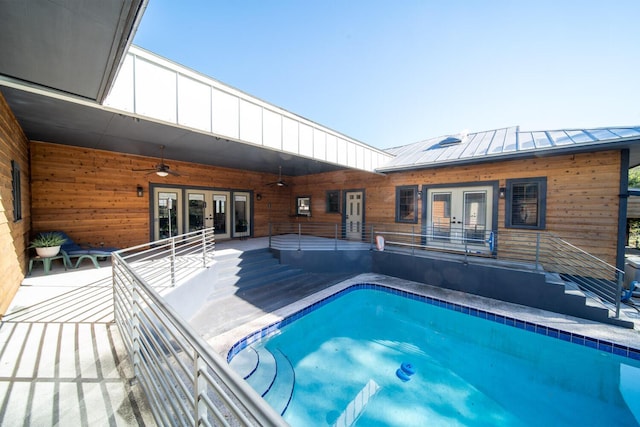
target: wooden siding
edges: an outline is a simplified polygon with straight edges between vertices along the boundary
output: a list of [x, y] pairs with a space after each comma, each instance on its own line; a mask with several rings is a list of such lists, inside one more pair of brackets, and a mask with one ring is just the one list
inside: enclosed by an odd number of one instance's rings
[[627, 218], [630, 219], [640, 219], [640, 196], [629, 196], [628, 200], [627, 211]]
[[[0, 229], [0, 269], [1, 273], [0, 288], [0, 315], [4, 314], [24, 278], [27, 261], [27, 250], [30, 228], [30, 202], [28, 141], [1, 93], [0, 94]], [[22, 220], [14, 221], [13, 204], [12, 177], [12, 161], [17, 161], [21, 170]]]
[[[617, 245], [620, 163], [620, 153], [616, 151], [603, 152], [509, 161], [504, 162], [391, 173], [387, 175], [373, 175], [351, 170], [295, 178], [292, 195], [310, 195], [312, 199], [312, 216], [298, 221], [329, 222], [341, 222], [341, 215], [325, 213], [325, 190], [363, 189], [366, 193], [365, 204], [365, 223], [394, 223], [396, 203], [396, 186], [405, 185], [431, 185], [488, 182], [498, 182], [500, 187], [506, 187], [506, 179], [541, 177], [547, 177], [546, 231], [553, 233], [615, 266]], [[498, 232], [505, 230], [505, 199], [500, 199], [498, 206]]]
[[[253, 200], [255, 236], [267, 236], [269, 220], [278, 222], [289, 221], [290, 187], [282, 188], [266, 184], [277, 180], [278, 174], [265, 174], [166, 160], [172, 170], [181, 173], [180, 177], [170, 175], [164, 178], [132, 170], [154, 167], [161, 159], [41, 142], [31, 142], [33, 207], [32, 205], [33, 233], [54, 230], [64, 230], [75, 242], [94, 245], [103, 243], [107, 246], [128, 247], [148, 242], [150, 233], [149, 194], [150, 185], [174, 185], [254, 192]], [[138, 184], [144, 188], [144, 197], [138, 197], [136, 191]], [[259, 193], [263, 196], [259, 202], [254, 197]]]
[[[296, 177], [284, 177], [291, 185], [287, 187], [266, 186], [277, 179], [277, 174], [263, 174], [167, 160], [171, 167], [186, 176], [161, 178], [131, 170], [152, 167], [159, 159], [33, 141], [31, 146], [33, 203], [32, 212], [34, 231], [65, 229], [77, 242], [125, 247], [149, 241], [149, 187], [151, 183], [238, 190], [254, 192], [254, 236], [267, 236], [269, 222], [342, 223], [342, 213], [326, 213], [326, 191], [341, 190], [341, 211], [346, 191], [363, 191], [365, 195], [365, 222], [370, 223], [395, 223], [396, 187], [407, 185], [453, 185], [475, 183], [497, 183], [504, 188], [507, 179], [538, 177], [547, 177], [546, 230], [615, 265], [618, 220], [620, 152], [614, 151], [521, 160], [393, 173], [385, 175], [350, 170]], [[295, 216], [297, 196], [311, 196], [311, 217]], [[500, 199], [498, 206], [498, 232], [505, 230], [505, 199]], [[136, 197], [137, 184], [145, 188], [144, 198]], [[263, 196], [259, 202], [255, 197], [258, 192]]]

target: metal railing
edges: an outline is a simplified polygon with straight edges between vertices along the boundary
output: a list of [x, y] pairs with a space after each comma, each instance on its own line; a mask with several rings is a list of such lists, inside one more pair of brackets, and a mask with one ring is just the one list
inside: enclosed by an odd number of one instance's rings
[[213, 229], [206, 229], [115, 252], [112, 257], [115, 319], [134, 367], [134, 375], [144, 391], [157, 424], [168, 426], [218, 426], [268, 426], [287, 425], [282, 419], [249, 385], [230, 369], [226, 361], [212, 350], [208, 344], [163, 300], [158, 291], [168, 287], [177, 286], [212, 264], [215, 245]]
[[477, 227], [472, 229], [455, 229], [447, 227], [424, 227], [417, 224], [368, 224], [351, 231], [339, 223], [293, 223], [270, 224], [269, 243], [271, 248], [283, 250], [326, 250], [379, 248], [384, 244], [385, 250], [400, 250], [416, 255], [429, 251], [439, 251], [462, 254], [467, 262], [469, 257], [489, 257], [499, 260], [519, 263], [523, 267], [550, 273], [557, 273], [570, 287], [572, 283], [585, 292], [586, 296], [599, 302], [619, 316], [624, 272], [562, 239], [548, 232], [502, 230], [498, 232]]

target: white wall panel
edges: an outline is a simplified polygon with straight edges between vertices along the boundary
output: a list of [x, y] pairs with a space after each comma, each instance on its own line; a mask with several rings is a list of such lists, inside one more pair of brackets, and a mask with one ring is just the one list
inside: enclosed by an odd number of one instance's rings
[[299, 127], [299, 154], [304, 156], [313, 157], [313, 129], [309, 126], [300, 122]]
[[226, 93], [212, 87], [211, 93], [212, 101], [212, 132], [219, 135], [239, 139], [239, 99], [232, 95]]
[[286, 151], [294, 153], [298, 153], [299, 133], [299, 127], [298, 122], [291, 119], [287, 117], [283, 117], [283, 145], [282, 149]]
[[345, 165], [347, 164], [347, 141], [341, 138], [338, 138], [338, 164]]
[[356, 166], [357, 168], [362, 169], [364, 168], [365, 161], [364, 154], [364, 149], [363, 147], [358, 145], [357, 147], [356, 145], [356, 154], [355, 152]]
[[209, 132], [211, 131], [211, 90], [210, 86], [197, 81], [182, 75], [178, 75], [178, 123], [181, 125]]
[[240, 139], [244, 141], [256, 144], [262, 144], [262, 108], [257, 105], [241, 99], [240, 102]]
[[263, 144], [264, 146], [276, 149], [282, 149], [282, 117], [281, 115], [265, 109], [263, 112]]
[[314, 129], [313, 136], [313, 158], [320, 160], [326, 160], [326, 133], [318, 129]]
[[130, 112], [134, 112], [134, 56], [128, 53], [125, 58], [112, 88], [111, 89], [109, 94], [105, 100], [105, 105], [125, 111]]
[[176, 110], [176, 79], [177, 73], [152, 63], [140, 58], [136, 58], [135, 65], [135, 97], [136, 113], [142, 115], [169, 122], [177, 123]]
[[347, 142], [347, 165], [352, 167], [356, 167], [356, 145], [350, 142]]
[[326, 160], [333, 163], [337, 163], [338, 159], [337, 150], [337, 137], [334, 135], [328, 134], [326, 140]]

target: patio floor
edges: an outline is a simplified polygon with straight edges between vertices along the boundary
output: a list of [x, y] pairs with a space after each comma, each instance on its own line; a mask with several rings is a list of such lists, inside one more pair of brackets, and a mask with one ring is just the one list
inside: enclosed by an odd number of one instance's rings
[[[133, 372], [114, 321], [110, 263], [102, 261], [100, 270], [88, 264], [77, 270], [66, 271], [57, 263], [48, 275], [44, 275], [42, 267], [34, 269], [33, 275], [25, 279], [0, 325], [0, 425], [109, 425], [113, 426], [156, 425], [138, 386], [128, 384]], [[543, 324], [640, 348], [640, 322], [636, 322], [636, 330], [619, 328], [447, 290], [421, 285], [421, 291], [449, 300], [527, 319]], [[243, 251], [267, 247], [268, 240], [259, 238], [216, 243], [216, 251]], [[210, 341], [219, 353], [225, 354], [220, 344], [229, 345], [243, 333], [271, 318], [267, 316]], [[417, 284], [398, 280], [397, 286], [413, 289]], [[289, 304], [284, 311], [295, 309], [300, 302], [284, 301]], [[639, 320], [636, 310], [629, 314]]]

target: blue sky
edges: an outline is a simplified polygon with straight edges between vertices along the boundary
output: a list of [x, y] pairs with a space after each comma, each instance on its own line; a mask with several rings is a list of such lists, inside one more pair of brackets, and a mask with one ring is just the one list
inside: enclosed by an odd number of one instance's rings
[[373, 146], [386, 148], [467, 130], [471, 132], [518, 125], [524, 130], [640, 125], [640, 0], [591, 1], [556, 0], [418, 1], [313, 0], [241, 1], [150, 0], [133, 43], [259, 98]]

